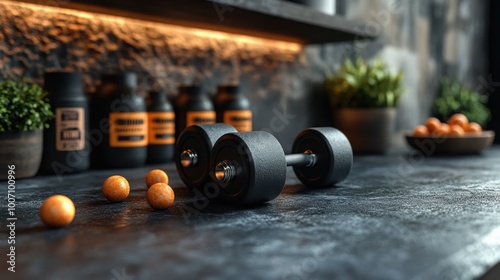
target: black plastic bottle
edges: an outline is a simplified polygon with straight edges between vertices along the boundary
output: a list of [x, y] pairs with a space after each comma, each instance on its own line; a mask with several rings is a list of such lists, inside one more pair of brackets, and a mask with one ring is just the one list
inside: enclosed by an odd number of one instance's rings
[[147, 163], [165, 163], [173, 160], [175, 139], [175, 114], [172, 106], [168, 101], [164, 92], [158, 91], [149, 92], [147, 111], [148, 111], [148, 146]]
[[212, 124], [216, 122], [216, 114], [212, 102], [199, 86], [181, 86], [179, 89], [179, 93], [175, 101], [176, 129], [176, 137], [178, 137], [183, 129], [194, 124]]
[[55, 119], [51, 121], [50, 128], [44, 130], [44, 143], [42, 163], [40, 169], [41, 173], [61, 175], [75, 173], [84, 171], [88, 169], [90, 165], [90, 159], [88, 142], [86, 140], [86, 134], [88, 130], [88, 103], [83, 91], [81, 74], [74, 72], [48, 72], [44, 76], [45, 83], [44, 88], [48, 95], [52, 109], [55, 114]]
[[230, 85], [218, 85], [217, 93], [214, 98], [214, 104], [217, 116], [217, 122], [222, 122], [233, 126], [240, 132], [247, 132], [252, 131], [252, 113], [249, 101], [246, 97], [240, 90], [238, 86]]
[[145, 164], [147, 156], [147, 148], [148, 140], [146, 104], [144, 98], [140, 96], [136, 93], [137, 83], [136, 73], [128, 72], [122, 73], [101, 75], [101, 83], [91, 100], [91, 120], [92, 128], [90, 137], [93, 145], [92, 154], [92, 166], [99, 168], [120, 168], [137, 167]]

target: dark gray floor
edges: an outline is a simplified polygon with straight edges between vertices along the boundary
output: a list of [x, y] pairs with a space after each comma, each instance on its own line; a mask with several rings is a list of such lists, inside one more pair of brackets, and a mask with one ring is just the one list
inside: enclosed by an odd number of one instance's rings
[[[0, 279], [112, 279], [116, 280], [167, 279], [476, 279], [500, 262], [500, 148], [493, 148], [481, 155], [464, 157], [419, 158], [406, 153], [396, 153], [389, 156], [370, 156], [356, 157], [354, 167], [347, 181], [333, 189], [307, 190], [291, 174], [283, 194], [276, 200], [259, 207], [243, 209], [211, 203], [207, 206], [202, 199], [193, 204], [196, 195], [182, 187], [173, 165], [164, 166], [170, 176], [177, 197], [174, 206], [166, 211], [153, 211], [146, 203], [144, 176], [151, 167], [117, 171], [94, 171], [66, 177], [61, 181], [49, 176], [17, 181], [16, 273], [9, 273], [3, 260]], [[77, 209], [76, 219], [68, 228], [47, 230], [38, 218], [38, 210], [44, 198], [57, 192], [72, 197]], [[101, 195], [100, 186], [106, 177], [113, 174], [122, 174], [131, 181], [132, 193], [124, 203], [109, 204]], [[7, 215], [5, 206], [6, 182], [1, 182], [3, 192], [1, 214], [2, 237], [0, 251], [5, 261], [7, 252], [5, 231]], [[497, 272], [490, 279], [500, 279]]]

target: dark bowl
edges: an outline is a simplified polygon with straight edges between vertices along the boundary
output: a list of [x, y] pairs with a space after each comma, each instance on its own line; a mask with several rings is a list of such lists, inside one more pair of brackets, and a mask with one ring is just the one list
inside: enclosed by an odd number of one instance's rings
[[429, 156], [436, 154], [455, 155], [476, 154], [480, 153], [483, 149], [490, 147], [494, 141], [495, 135], [495, 131], [483, 131], [482, 134], [467, 134], [464, 136], [451, 136], [435, 137], [431, 136], [423, 137], [414, 137], [411, 133], [407, 133], [405, 136], [408, 143], [411, 147], [423, 153], [424, 155]]

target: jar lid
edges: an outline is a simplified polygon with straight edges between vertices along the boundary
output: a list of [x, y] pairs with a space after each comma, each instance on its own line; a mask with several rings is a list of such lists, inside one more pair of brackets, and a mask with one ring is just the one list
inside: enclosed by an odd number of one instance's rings
[[195, 85], [183, 85], [179, 86], [179, 93], [183, 93], [195, 95], [200, 95], [203, 93], [202, 88], [201, 86]]
[[49, 94], [49, 96], [55, 96], [59, 95], [66, 96], [79, 96], [83, 95], [83, 86], [81, 73], [75, 72], [45, 72], [44, 75], [44, 88]]
[[149, 99], [159, 101], [166, 101], [166, 95], [164, 91], [150, 91], [148, 95], [149, 95]]
[[217, 88], [217, 92], [224, 92], [228, 93], [235, 94], [239, 93], [239, 87], [238, 85], [230, 84], [219, 84]]
[[119, 73], [106, 73], [101, 75], [101, 84], [106, 83], [113, 83], [121, 85], [132, 88], [136, 88], [137, 86], [137, 77], [136, 73], [132, 72], [121, 72]]

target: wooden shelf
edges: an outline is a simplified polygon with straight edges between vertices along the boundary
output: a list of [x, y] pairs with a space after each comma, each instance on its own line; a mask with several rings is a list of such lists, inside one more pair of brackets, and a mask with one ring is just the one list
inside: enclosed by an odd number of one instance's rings
[[308, 8], [304, 6], [285, 1], [257, 0], [248, 1], [238, 0], [108, 0], [83, 0], [59, 1], [21, 0], [23, 2], [51, 5], [55, 4], [59, 7], [126, 17], [178, 25], [261, 37], [305, 44], [312, 44], [372, 39], [372, 37], [361, 32], [361, 24], [347, 20], [339, 16], [332, 16]]

